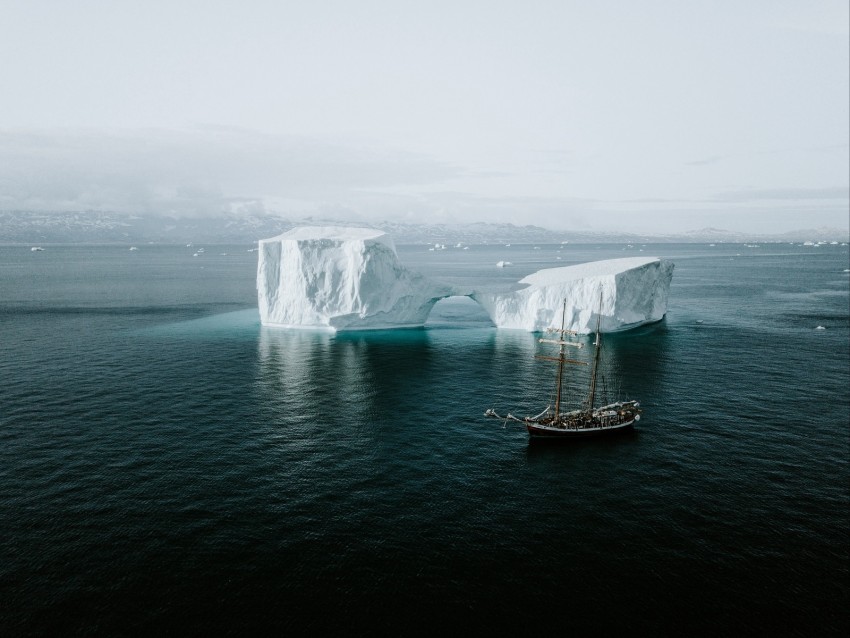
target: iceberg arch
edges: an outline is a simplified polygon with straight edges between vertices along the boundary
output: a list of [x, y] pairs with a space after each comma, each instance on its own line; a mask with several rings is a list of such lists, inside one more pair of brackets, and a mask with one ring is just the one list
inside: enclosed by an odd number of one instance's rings
[[615, 259], [538, 271], [518, 281], [525, 286], [517, 291], [483, 292], [464, 290], [432, 280], [403, 266], [399, 260], [393, 241], [386, 233], [372, 228], [324, 227], [299, 227], [272, 238], [259, 240], [257, 278], [258, 302], [262, 325], [270, 326], [339, 330], [379, 329], [423, 326], [436, 303], [448, 297], [465, 295], [480, 304], [497, 327], [537, 332], [560, 324], [561, 314], [566, 299], [568, 329], [582, 333], [593, 332], [601, 304], [602, 332], [624, 330], [662, 319], [666, 312], [673, 263], [656, 257]]

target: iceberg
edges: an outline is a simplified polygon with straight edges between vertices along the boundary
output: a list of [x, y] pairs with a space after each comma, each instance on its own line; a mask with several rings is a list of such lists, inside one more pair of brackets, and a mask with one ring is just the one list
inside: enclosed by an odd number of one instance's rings
[[470, 296], [483, 306], [496, 326], [502, 328], [518, 329], [535, 332], [551, 327], [559, 327], [565, 309], [565, 328], [583, 334], [595, 332], [597, 317], [601, 312], [600, 332], [613, 332], [625, 330], [661, 320], [666, 313], [670, 285], [674, 266], [672, 262], [655, 257], [639, 257], [597, 261], [571, 266], [540, 270], [518, 281], [524, 288], [506, 292], [474, 292]]
[[406, 268], [400, 263], [393, 241], [386, 233], [374, 229], [327, 226], [323, 227], [298, 227], [277, 236], [259, 241], [258, 250], [257, 289], [261, 324], [271, 326], [346, 330], [415, 327], [423, 326], [435, 302], [454, 294], [453, 287], [433, 282], [422, 275]]
[[601, 311], [600, 331], [614, 332], [661, 320], [666, 312], [674, 263], [655, 257], [613, 259], [538, 271], [520, 280], [511, 290], [466, 291], [430, 279], [401, 265], [392, 238], [376, 229], [328, 226], [296, 228], [258, 243], [257, 289], [260, 320], [265, 326], [357, 330], [424, 326], [435, 303], [449, 296], [469, 296], [480, 304], [497, 327], [535, 332], [559, 326], [566, 306], [565, 328], [584, 334], [594, 332]]

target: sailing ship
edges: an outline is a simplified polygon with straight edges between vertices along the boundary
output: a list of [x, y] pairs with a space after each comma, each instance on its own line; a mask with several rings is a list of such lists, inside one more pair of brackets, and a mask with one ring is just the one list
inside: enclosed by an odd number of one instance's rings
[[565, 299], [560, 329], [550, 327], [546, 333], [557, 335], [557, 339], [541, 338], [538, 342], [557, 345], [559, 349], [557, 357], [539, 355], [535, 358], [558, 362], [554, 406], [550, 405], [537, 416], [520, 418], [509, 413], [503, 418], [491, 408], [485, 412], [485, 416], [524, 423], [531, 439], [569, 439], [612, 434], [633, 428], [634, 424], [640, 420], [640, 404], [636, 401], [620, 401], [596, 407], [597, 381], [601, 349], [601, 310], [602, 300], [600, 295], [600, 310], [597, 316], [594, 345], [594, 351], [588, 392], [581, 408], [566, 411], [562, 409], [564, 365], [589, 365], [585, 362], [567, 358], [567, 347], [582, 348], [584, 343], [566, 340], [568, 336], [575, 336], [577, 332], [565, 329], [566, 303]]

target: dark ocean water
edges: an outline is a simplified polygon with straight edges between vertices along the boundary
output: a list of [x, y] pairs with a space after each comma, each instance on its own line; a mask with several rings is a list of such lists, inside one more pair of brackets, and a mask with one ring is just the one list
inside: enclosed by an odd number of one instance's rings
[[[552, 369], [535, 359], [535, 335], [496, 330], [472, 301], [454, 298], [438, 304], [426, 329], [336, 335], [260, 328], [256, 309], [255, 254], [243, 246], [210, 247], [197, 258], [183, 246], [52, 246], [34, 254], [27, 248], [0, 245], [0, 635], [238, 635], [256, 631], [294, 635], [570, 634], [843, 635], [850, 630], [848, 536], [850, 529], [850, 341], [847, 246], [764, 245], [754, 248], [738, 245], [649, 245], [642, 250], [676, 262], [667, 319], [657, 324], [606, 338], [605, 377], [623, 397], [638, 398], [645, 410], [637, 431], [617, 438], [552, 446], [529, 445], [525, 431], [482, 417], [487, 407], [534, 415], [549, 401]], [[638, 254], [641, 246], [474, 246], [467, 250], [400, 247], [404, 263], [454, 283], [483, 287], [514, 281], [539, 268]]]

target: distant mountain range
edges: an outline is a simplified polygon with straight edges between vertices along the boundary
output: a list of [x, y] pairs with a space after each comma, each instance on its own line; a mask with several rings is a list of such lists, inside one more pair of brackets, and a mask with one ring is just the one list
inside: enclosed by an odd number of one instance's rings
[[131, 215], [90, 211], [60, 212], [0, 211], [0, 244], [75, 243], [252, 243], [259, 239], [273, 236], [299, 225], [321, 225], [368, 226], [378, 228], [390, 234], [397, 244], [454, 243], [475, 244], [518, 243], [602, 243], [723, 242], [727, 243], [758, 242], [848, 241], [848, 231], [834, 228], [804, 229], [782, 234], [741, 233], [709, 228], [678, 234], [639, 234], [581, 231], [554, 231], [533, 225], [519, 226], [499, 223], [415, 224], [395, 222], [366, 223], [314, 218], [295, 220], [278, 215], [220, 215], [204, 218]]

